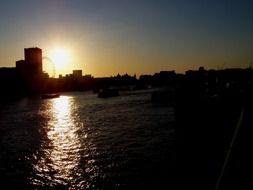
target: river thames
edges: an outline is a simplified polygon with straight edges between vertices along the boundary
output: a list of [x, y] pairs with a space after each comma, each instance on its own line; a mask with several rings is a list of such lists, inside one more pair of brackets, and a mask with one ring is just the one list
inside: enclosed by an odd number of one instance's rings
[[140, 189], [155, 188], [159, 189], [163, 186], [167, 189], [171, 189], [174, 180], [175, 156], [175, 123], [174, 108], [170, 106], [161, 106], [153, 105], [150, 100], [151, 94], [147, 92], [123, 95], [106, 99], [101, 99], [91, 92], [63, 93], [59, 98], [49, 99], [40, 99], [40, 97], [28, 97], [2, 107], [0, 111], [0, 175], [2, 183], [8, 189], [14, 188], [19, 189]]

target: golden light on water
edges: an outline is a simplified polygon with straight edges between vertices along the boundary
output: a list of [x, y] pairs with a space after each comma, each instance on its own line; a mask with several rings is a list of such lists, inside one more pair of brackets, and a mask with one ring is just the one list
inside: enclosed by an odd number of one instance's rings
[[55, 119], [52, 122], [52, 126], [48, 134], [48, 138], [51, 140], [53, 148], [51, 154], [51, 159], [53, 163], [53, 167], [58, 173], [57, 175], [67, 179], [71, 174], [72, 169], [79, 163], [79, 156], [77, 151], [80, 150], [80, 144], [76, 131], [75, 122], [71, 114], [71, 102], [69, 97], [61, 97], [53, 100], [53, 114]]
[[[66, 185], [73, 180], [73, 176], [74, 176], [73, 172], [80, 162], [80, 153], [81, 145], [77, 133], [78, 125], [82, 125], [76, 119], [73, 115], [74, 111], [74, 105], [72, 97], [62, 96], [59, 98], [53, 99], [46, 101], [47, 110], [45, 114], [49, 117], [47, 136], [48, 140], [48, 145], [44, 145], [44, 157], [41, 158], [39, 162], [35, 165], [35, 169], [38, 171], [38, 175], [43, 178], [47, 178], [51, 185], [61, 184], [62, 185]], [[34, 184], [39, 184], [40, 182], [34, 180]]]

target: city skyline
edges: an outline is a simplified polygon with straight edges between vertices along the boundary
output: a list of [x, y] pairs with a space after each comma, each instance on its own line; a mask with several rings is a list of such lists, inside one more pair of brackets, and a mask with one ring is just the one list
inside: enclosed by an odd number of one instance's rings
[[[5, 1], [1, 2], [0, 14], [1, 18], [0, 23], [0, 67], [13, 67], [16, 61], [23, 57], [21, 49], [28, 47], [40, 47], [43, 51], [43, 56], [53, 59], [53, 51], [57, 48], [63, 50], [69, 54], [68, 61], [65, 66], [56, 68], [56, 77], [60, 74], [65, 75], [76, 69], [82, 69], [84, 74], [91, 74], [96, 77], [127, 73], [131, 75], [150, 74], [163, 70], [175, 70], [178, 74], [190, 69], [196, 69], [200, 66], [210, 69], [233, 67], [248, 68], [253, 60], [253, 40], [251, 36], [253, 29], [251, 22], [253, 15], [251, 8], [253, 3], [249, 1], [240, 2], [236, 1], [163, 1], [140, 0], [136, 1], [81, 1], [77, 0], [73, 1], [44, 1], [36, 2], [29, 0], [23, 1]], [[44, 65], [48, 64], [46, 59], [43, 59]]]

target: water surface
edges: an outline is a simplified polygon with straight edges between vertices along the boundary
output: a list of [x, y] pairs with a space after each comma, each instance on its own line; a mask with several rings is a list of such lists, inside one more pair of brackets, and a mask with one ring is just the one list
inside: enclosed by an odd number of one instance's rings
[[174, 108], [168, 106], [164, 107], [152, 105], [150, 101], [150, 93], [143, 93], [104, 99], [100, 99], [93, 93], [64, 93], [60, 98], [50, 99], [41, 99], [37, 97], [26, 98], [1, 108], [0, 115], [0, 171], [1, 179], [7, 186], [24, 189], [125, 189], [148, 188], [158, 188], [164, 185], [170, 189], [173, 180], [175, 163], [174, 158]]

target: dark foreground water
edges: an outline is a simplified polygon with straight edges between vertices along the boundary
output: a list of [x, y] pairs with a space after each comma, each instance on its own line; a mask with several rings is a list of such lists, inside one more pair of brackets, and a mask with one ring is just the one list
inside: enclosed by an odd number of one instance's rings
[[151, 105], [150, 94], [146, 93], [116, 97], [107, 99], [100, 99], [93, 93], [69, 93], [63, 95], [59, 98], [42, 100], [38, 97], [26, 98], [7, 106], [1, 108], [0, 113], [0, 177], [2, 188], [5, 184], [7, 189], [97, 189], [162, 189], [160, 188], [171, 189], [174, 179], [175, 158], [174, 149], [174, 108], [168, 106], [164, 107]]

